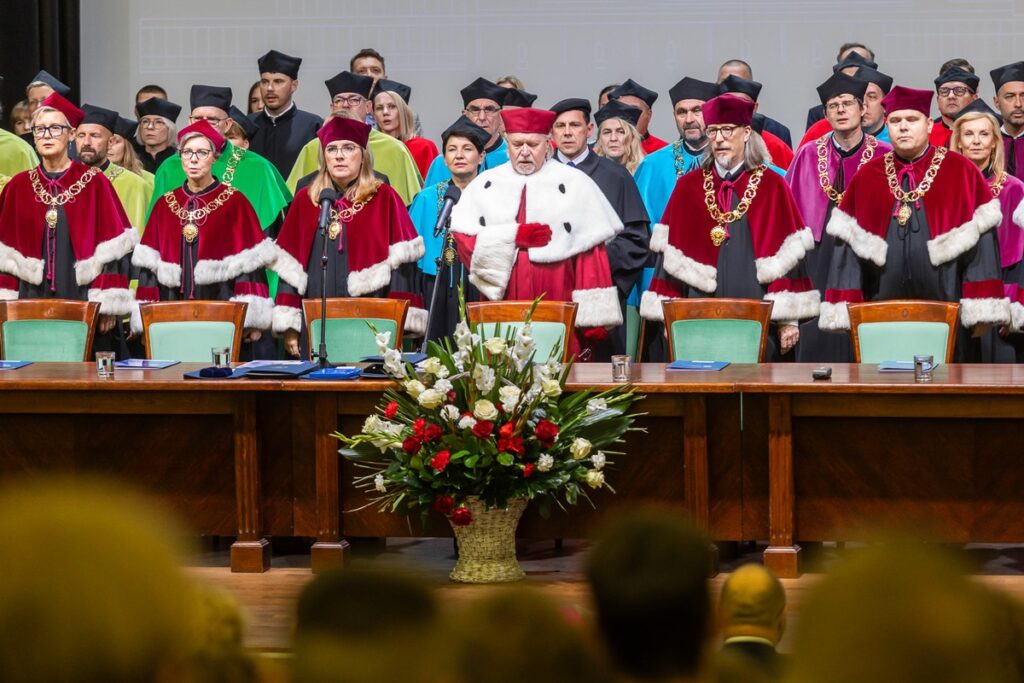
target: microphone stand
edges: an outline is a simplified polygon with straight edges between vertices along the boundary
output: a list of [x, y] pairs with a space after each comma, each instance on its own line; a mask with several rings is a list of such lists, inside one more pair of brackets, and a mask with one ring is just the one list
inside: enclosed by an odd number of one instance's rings
[[[328, 359], [326, 340], [326, 328], [327, 288], [326, 281], [328, 270], [328, 245], [330, 241], [328, 237], [328, 225], [326, 221], [320, 226], [320, 233], [323, 245], [321, 260], [321, 321], [319, 345], [317, 356], [319, 369], [325, 369], [333, 366]], [[338, 239], [342, 239], [341, 234]]]
[[423, 343], [421, 349], [421, 353], [427, 353], [427, 347], [430, 337], [431, 325], [438, 302], [438, 293], [442, 286], [442, 279], [450, 269], [451, 265], [447, 263], [443, 257], [449, 241], [451, 219], [449, 215], [444, 224], [444, 231], [442, 234], [442, 243], [441, 252], [435, 260], [437, 271], [432, 292], [430, 305], [427, 311], [427, 320]]

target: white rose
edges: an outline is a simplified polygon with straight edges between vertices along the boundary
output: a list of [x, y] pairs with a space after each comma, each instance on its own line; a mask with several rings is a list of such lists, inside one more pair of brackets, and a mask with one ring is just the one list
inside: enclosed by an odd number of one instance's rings
[[504, 354], [507, 348], [506, 342], [501, 337], [492, 337], [487, 340], [484, 345], [486, 350], [493, 355], [499, 355]]
[[459, 429], [472, 429], [478, 422], [471, 416], [463, 416], [459, 421], [457, 425]]
[[453, 405], [447, 405], [441, 409], [441, 416], [445, 421], [454, 422], [458, 419], [460, 414], [458, 408]]
[[474, 405], [473, 414], [477, 419], [491, 421], [498, 417], [498, 412], [495, 406], [491, 401], [484, 399], [479, 399]]
[[429, 388], [431, 389], [426, 389], [419, 395], [417, 400], [422, 407], [429, 409], [433, 409], [439, 407], [444, 403], [446, 396], [435, 388]]
[[570, 446], [570, 452], [575, 460], [581, 460], [587, 457], [590, 453], [592, 446], [591, 442], [583, 438], [576, 438]]
[[374, 479], [374, 487], [377, 492], [384, 493], [388, 492], [385, 486], [385, 480], [383, 474], [377, 474]]
[[439, 358], [431, 357], [425, 360], [422, 365], [423, 371], [436, 376], [443, 366]]
[[493, 389], [495, 382], [495, 372], [493, 368], [482, 365], [477, 365], [474, 369], [473, 374], [477, 388], [480, 392], [487, 393]]
[[413, 379], [415, 380], [410, 380], [405, 383], [405, 390], [414, 398], [418, 398], [421, 393], [425, 390], [425, 386], [420, 381]]
[[599, 451], [591, 457], [591, 461], [595, 469], [600, 470], [605, 466], [606, 462], [606, 455]]
[[450, 380], [444, 379], [439, 379], [433, 384], [433, 389], [444, 395], [453, 390], [453, 386]]
[[561, 385], [557, 379], [545, 379], [542, 383], [541, 387], [545, 396], [550, 397], [558, 397], [562, 392]]
[[586, 407], [586, 411], [588, 415], [592, 415], [596, 413], [607, 409], [606, 399], [596, 398], [588, 400]]
[[521, 390], [516, 386], [504, 386], [499, 389], [500, 400], [507, 412], [513, 411], [518, 403], [521, 396]]
[[543, 472], [547, 472], [551, 470], [554, 464], [554, 457], [548, 454], [543, 454], [538, 458], [537, 467], [538, 471]]
[[596, 470], [589, 470], [586, 476], [586, 482], [592, 489], [600, 489], [604, 484], [605, 479], [603, 472]]

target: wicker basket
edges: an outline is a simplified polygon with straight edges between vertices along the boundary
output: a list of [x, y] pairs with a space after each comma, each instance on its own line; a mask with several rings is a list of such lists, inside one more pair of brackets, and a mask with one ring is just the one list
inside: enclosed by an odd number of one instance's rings
[[507, 509], [488, 508], [479, 498], [469, 497], [466, 504], [472, 514], [472, 522], [465, 526], [451, 525], [458, 543], [459, 557], [450, 575], [452, 581], [466, 583], [493, 583], [518, 581], [526, 576], [516, 559], [515, 534], [518, 523], [527, 505], [527, 499], [509, 500]]

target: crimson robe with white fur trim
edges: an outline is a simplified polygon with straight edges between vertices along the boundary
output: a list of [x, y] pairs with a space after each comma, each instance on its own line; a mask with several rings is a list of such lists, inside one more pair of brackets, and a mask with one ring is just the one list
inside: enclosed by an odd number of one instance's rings
[[[469, 280], [490, 300], [532, 299], [542, 295], [553, 301], [575, 301], [578, 305], [576, 325], [582, 328], [621, 325], [622, 320], [617, 291], [612, 280], [605, 244], [623, 230], [623, 224], [596, 183], [583, 172], [549, 160], [535, 173], [527, 175], [518, 174], [511, 163], [483, 172], [467, 186], [452, 213], [451, 225], [464, 260], [469, 268]], [[536, 223], [548, 225], [553, 233], [550, 242], [542, 247], [519, 250], [514, 244], [520, 223]], [[525, 187], [525, 220], [517, 220]]]
[[[126, 315], [131, 311], [133, 295], [128, 286], [127, 273], [117, 273], [110, 267], [130, 253], [138, 241], [138, 232], [132, 227], [110, 182], [101, 172], [96, 172], [73, 198], [59, 208], [65, 216], [74, 257], [73, 269], [75, 283], [80, 287], [88, 287], [87, 300], [99, 302], [101, 314]], [[0, 197], [0, 299], [18, 299], [19, 280], [37, 287], [43, 283], [45, 260], [41, 251], [47, 227], [45, 216], [48, 206], [37, 199], [28, 170], [12, 177]], [[56, 182], [61, 193], [81, 180], [90, 169], [80, 161], [72, 161], [70, 166]], [[47, 180], [41, 166], [36, 168], [40, 181], [46, 186]]]
[[[820, 295], [799, 267], [814, 244], [813, 231], [806, 227], [787, 184], [780, 175], [764, 170], [755, 196], [742, 220], [748, 226], [754, 260], [749, 264], [764, 299], [773, 301], [772, 319], [776, 321], [794, 321], [818, 316]], [[725, 251], [711, 243], [710, 234], [715, 225], [705, 203], [704, 171], [698, 168], [680, 178], [670, 198], [660, 223], [654, 226], [650, 248], [660, 256], [654, 279], [641, 301], [641, 315], [648, 320], [663, 320], [661, 300], [685, 296], [678, 282], [711, 298], [718, 291], [719, 260]], [[748, 170], [734, 180], [733, 197], [738, 201], [747, 189], [751, 176]], [[724, 181], [712, 170], [715, 196]]]
[[[189, 194], [183, 186], [166, 194], [154, 203], [142, 240], [133, 253], [132, 263], [138, 271], [137, 299], [140, 303], [201, 298], [244, 302], [248, 304], [244, 328], [265, 330], [270, 328], [273, 304], [270, 299], [264, 271], [276, 254], [273, 242], [265, 237], [254, 209], [242, 193], [218, 182], [198, 195]], [[167, 195], [172, 195], [179, 207], [186, 208], [191, 199], [201, 206], [212, 202], [226, 190], [231, 192], [223, 204], [197, 223], [199, 231], [197, 245], [188, 244], [182, 234], [183, 221], [171, 210]], [[141, 332], [141, 319], [133, 312], [132, 329]]]
[[[939, 300], [960, 300], [960, 320], [965, 328], [980, 324], [1010, 324], [1010, 301], [1004, 294], [999, 268], [998, 247], [993, 229], [1003, 219], [998, 199], [994, 198], [983, 176], [974, 164], [951, 150], [945, 156], [929, 190], [918, 202], [910, 204], [913, 222], [923, 219], [928, 228], [927, 257], [938, 278], [941, 268], [955, 267], [955, 290], [934, 296]], [[897, 202], [888, 184], [883, 155], [864, 165], [849, 184], [839, 207], [834, 210], [825, 230], [838, 239], [819, 321], [822, 330], [849, 330], [847, 303], [896, 298], [923, 298], [912, 294], [889, 295], [870, 290], [865, 283], [864, 269], [871, 269], [871, 281], [886, 277], [890, 251], [890, 231]], [[937, 148], [930, 148], [909, 166], [915, 185], [923, 180]], [[896, 159], [897, 174], [904, 164]]]
[[[346, 280], [347, 292], [338, 292], [328, 283], [328, 296], [371, 296], [378, 292], [386, 292], [386, 297], [410, 301], [405, 324], [405, 331], [413, 335], [423, 334], [426, 327], [426, 312], [421, 291], [414, 291], [413, 283], [403, 281], [402, 286], [392, 286], [396, 270], [412, 268], [425, 251], [422, 237], [418, 235], [400, 196], [388, 185], [382, 184], [371, 199], [343, 227], [348, 276]], [[279, 290], [275, 303], [274, 333], [302, 329], [302, 297], [307, 294], [308, 268], [312, 267], [312, 250], [318, 230], [319, 206], [310, 198], [308, 186], [296, 194], [276, 243], [276, 258], [271, 267], [286, 285]], [[318, 269], [320, 256], [318, 250], [315, 260]], [[338, 243], [332, 242], [331, 249], [338, 250]], [[311, 293], [318, 297], [319, 290]]]

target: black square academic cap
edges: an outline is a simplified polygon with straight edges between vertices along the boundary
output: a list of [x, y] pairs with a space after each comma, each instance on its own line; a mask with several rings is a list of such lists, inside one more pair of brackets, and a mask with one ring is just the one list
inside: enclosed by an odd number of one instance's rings
[[646, 103], [648, 107], [653, 107], [658, 97], [658, 93], [642, 86], [630, 78], [609, 93], [609, 99], [617, 99], [624, 96], [631, 96], [639, 98]]
[[585, 120], [589, 121], [592, 109], [589, 101], [582, 98], [567, 98], [555, 103], [549, 110], [558, 115], [571, 111], [580, 111], [584, 113]]
[[880, 72], [876, 69], [869, 67], [859, 67], [856, 72], [852, 75], [854, 78], [878, 85], [884, 94], [888, 94], [892, 87], [893, 83], [892, 77]]
[[468, 106], [469, 102], [478, 99], [489, 99], [494, 101], [503, 106], [510, 90], [500, 86], [486, 79], [479, 77], [460, 91], [463, 101], [464, 106]]
[[719, 94], [731, 93], [748, 95], [756, 103], [763, 84], [755, 81], [744, 79], [732, 73], [719, 84]]
[[117, 112], [104, 108], [88, 104], [83, 104], [81, 108], [84, 111], [85, 115], [82, 121], [83, 124], [96, 124], [102, 126], [112, 133], [116, 133], [118, 117]]
[[469, 139], [479, 151], [483, 151], [490, 139], [491, 134], [481, 127], [472, 122], [469, 118], [463, 115], [444, 131], [441, 136], [442, 140], [442, 147], [446, 145], [448, 140], [453, 135], [457, 135]]
[[626, 121], [636, 127], [642, 112], [639, 108], [625, 104], [617, 100], [609, 100], [604, 107], [600, 108], [595, 114], [594, 117], [598, 127], [606, 120], [613, 118], [618, 118]]
[[526, 107], [531, 107], [537, 98], [537, 95], [533, 94], [521, 89], [508, 89], [503, 106]]
[[364, 76], [347, 71], [343, 71], [324, 82], [332, 98], [342, 93], [354, 93], [360, 95], [365, 98], [370, 98], [374, 83], [374, 79], [368, 76]]
[[717, 84], [712, 83], [688, 77], [684, 77], [672, 87], [669, 91], [670, 98], [673, 105], [677, 104], [680, 100], [695, 100], [706, 101], [716, 97], [719, 93], [719, 88]]
[[374, 94], [381, 92], [392, 92], [397, 94], [403, 99], [406, 104], [410, 104], [411, 92], [411, 87], [402, 83], [387, 79], [378, 80], [374, 89]]
[[301, 58], [293, 57], [275, 50], [271, 50], [258, 59], [258, 68], [260, 74], [267, 73], [280, 73], [285, 75], [292, 79], [297, 79], [300, 66], [302, 62]]
[[852, 96], [858, 100], [863, 100], [868, 85], [867, 81], [855, 78], [847, 75], [841, 72], [836, 72], [828, 79], [816, 88], [821, 102], [824, 106], [828, 100], [843, 94], [847, 94]]
[[965, 84], [972, 92], [976, 92], [980, 83], [980, 79], [977, 75], [959, 67], [949, 68], [934, 80], [936, 90], [943, 84], [951, 82], [960, 82]]
[[50, 86], [56, 92], [62, 96], [67, 97], [71, 91], [70, 87], [62, 82], [45, 70], [40, 70], [30, 81], [30, 83], [42, 82]]
[[228, 111], [228, 115], [241, 129], [247, 139], [251, 141], [260, 127], [247, 115], [234, 105], [231, 105]]
[[1024, 82], [1024, 61], [1020, 61], [993, 69], [990, 73], [994, 86], [997, 91], [1005, 84], [1011, 82]]
[[232, 98], [232, 91], [230, 87], [202, 85], [192, 85], [190, 96], [190, 107], [193, 110], [199, 107], [216, 107], [226, 112], [230, 109]]
[[141, 102], [136, 105], [136, 110], [140, 118], [149, 115], [155, 115], [164, 117], [174, 122], [180, 114], [182, 108], [178, 105], [165, 99], [157, 97], [151, 97]]

